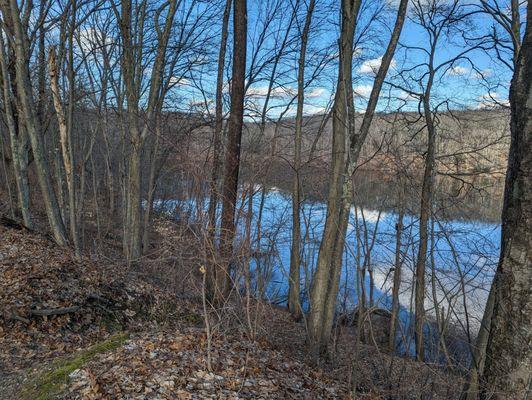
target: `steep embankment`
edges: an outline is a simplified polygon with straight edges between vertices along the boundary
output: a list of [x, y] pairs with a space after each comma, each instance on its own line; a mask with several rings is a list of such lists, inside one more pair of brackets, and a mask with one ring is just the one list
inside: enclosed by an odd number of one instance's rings
[[[266, 340], [252, 340], [241, 328], [222, 332], [219, 324], [213, 325], [214, 334], [209, 341], [203, 328], [203, 311], [200, 298], [179, 298], [147, 282], [121, 264], [95, 263], [87, 259], [76, 260], [68, 249], [58, 247], [48, 239], [4, 220], [0, 227], [0, 367], [0, 399], [49, 399], [53, 398], [88, 399], [127, 398], [135, 399], [272, 398], [343, 398], [347, 392], [344, 384], [272, 347]], [[208, 367], [208, 353], [211, 357], [211, 372]]]

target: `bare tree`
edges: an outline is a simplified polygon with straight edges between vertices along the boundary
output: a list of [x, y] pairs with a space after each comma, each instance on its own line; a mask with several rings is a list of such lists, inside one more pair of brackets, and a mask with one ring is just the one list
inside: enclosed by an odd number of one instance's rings
[[[510, 16], [505, 11], [506, 7], [497, 0], [491, 1], [481, 0], [481, 7], [493, 18], [497, 26], [501, 27], [505, 33], [509, 36], [510, 40], [505, 40], [497, 33], [497, 29], [493, 28], [492, 37], [496, 58], [514, 72], [518, 65], [519, 54], [521, 47], [521, 17], [520, 4], [519, 0], [510, 0]], [[479, 376], [483, 374], [484, 369], [491, 322], [495, 296], [495, 285], [492, 285], [489, 294], [475, 344], [473, 349], [472, 360], [472, 365], [469, 371], [469, 377], [464, 388], [461, 399], [465, 400], [473, 400], [478, 398], [479, 390]], [[510, 61], [503, 54], [510, 49]]]
[[[144, 53], [142, 43], [143, 34], [133, 35], [132, 29], [144, 31], [147, 3], [144, 1], [136, 5], [138, 14], [133, 18], [132, 1], [124, 0], [121, 3], [121, 11], [115, 10], [119, 22], [122, 44], [122, 60], [121, 65], [127, 103], [127, 118], [130, 136], [131, 152], [129, 159], [129, 167], [127, 183], [127, 195], [125, 253], [130, 260], [138, 260], [142, 253], [141, 236], [141, 217], [142, 175], [141, 170], [144, 144], [156, 117], [157, 106], [162, 103], [161, 94], [162, 78], [168, 43], [172, 31], [172, 27], [177, 5], [177, 0], [162, 4], [155, 14], [155, 21], [157, 36], [157, 44], [150, 78], [145, 120], [139, 127], [139, 103], [142, 91], [142, 62]], [[163, 27], [159, 26], [158, 18], [166, 8], [166, 14]]]
[[526, 28], [510, 89], [511, 121], [511, 142], [508, 165], [502, 219], [501, 251], [499, 263], [494, 282], [494, 303], [484, 371], [481, 377], [482, 398], [510, 399], [526, 397], [530, 389], [530, 366], [532, 362], [532, 352], [530, 346], [532, 339], [532, 300], [530, 296], [530, 289], [532, 282], [532, 258], [530, 252], [532, 248], [531, 222], [532, 186], [530, 178], [532, 171], [532, 128], [531, 111], [532, 86], [530, 77], [532, 73], [532, 8], [529, 3], [527, 14]]
[[[347, 152], [346, 145], [349, 134], [353, 128], [354, 115], [352, 83], [352, 72], [353, 38], [361, 4], [360, 0], [342, 0], [341, 15], [341, 30], [339, 42], [339, 67], [338, 78], [333, 109], [333, 127], [332, 162], [329, 192], [327, 202], [327, 216], [319, 252], [316, 271], [312, 283], [308, 327], [311, 350], [314, 359], [327, 349], [331, 327], [326, 325], [326, 304], [328, 296], [335, 296], [336, 291], [330, 289], [330, 285], [334, 285], [338, 274], [333, 263], [336, 248], [337, 236], [342, 230], [341, 225], [341, 207], [343, 174], [346, 167]], [[332, 301], [336, 302], [336, 297]]]
[[327, 206], [327, 215], [314, 278], [311, 296], [311, 311], [309, 321], [309, 330], [314, 356], [325, 349], [328, 343], [333, 322], [339, 285], [339, 280], [342, 264], [345, 237], [351, 205], [352, 191], [352, 177], [355, 171], [361, 149], [369, 132], [381, 90], [393, 57], [403, 27], [408, 1], [404, 0], [400, 2], [393, 30], [374, 82], [367, 107], [360, 129], [357, 131], [354, 126], [354, 113], [351, 69], [352, 63], [353, 34], [361, 2], [342, 2], [342, 32], [340, 42], [340, 67], [333, 111], [333, 164]]
[[[418, 113], [424, 123], [422, 131], [426, 129], [427, 134], [426, 147], [424, 151], [424, 166], [421, 192], [419, 228], [419, 243], [417, 251], [415, 270], [415, 330], [414, 335], [416, 347], [416, 358], [420, 361], [424, 361], [424, 345], [423, 341], [425, 313], [425, 276], [428, 244], [429, 240], [429, 221], [432, 214], [436, 170], [436, 151], [437, 129], [439, 122], [437, 116], [439, 108], [448, 106], [448, 101], [435, 102], [432, 97], [435, 86], [450, 69], [461, 61], [470, 62], [468, 54], [477, 49], [487, 48], [485, 36], [473, 45], [466, 45], [459, 51], [449, 58], [442, 61], [438, 60], [437, 56], [444, 41], [449, 39], [450, 31], [456, 32], [458, 37], [463, 34], [469, 17], [475, 12], [468, 9], [468, 5], [455, 0], [451, 2], [440, 0], [423, 1], [417, 0], [413, 2], [412, 21], [421, 27], [428, 40], [425, 47], [414, 46], [410, 47], [406, 46], [407, 51], [421, 51], [426, 59], [424, 63], [411, 67], [406, 68], [406, 76], [402, 78], [410, 84], [418, 85], [419, 89], [410, 89], [408, 85], [397, 86], [414, 99], [418, 99]], [[420, 74], [418, 78], [412, 79], [412, 72], [420, 69]]]
[[294, 170], [295, 172], [292, 191], [292, 241], [290, 255], [289, 289], [288, 300], [288, 307], [293, 317], [297, 320], [301, 319], [302, 314], [300, 292], [300, 272], [301, 256], [300, 252], [301, 230], [300, 214], [301, 200], [300, 188], [301, 150], [304, 98], [305, 80], [305, 68], [307, 44], [315, 1], [310, 0], [301, 37], [301, 44], [298, 65], [297, 90], [297, 105], [295, 127], [295, 139]]
[[14, 47], [16, 77], [17, 103], [20, 107], [19, 113], [29, 137], [36, 166], [38, 180], [51, 231], [56, 242], [61, 245], [67, 245], [67, 239], [64, 226], [56, 196], [53, 189], [50, 176], [49, 166], [45, 154], [43, 140], [39, 122], [35, 110], [35, 104], [29, 74], [28, 60], [30, 56], [27, 32], [27, 25], [32, 9], [31, 2], [25, 4], [25, 9], [21, 11], [16, 0], [8, 0], [0, 4], [4, 25], [5, 32], [9, 45]]
[[16, 190], [19, 209], [25, 226], [30, 229], [34, 226], [30, 211], [29, 204], [28, 164], [27, 156], [28, 150], [28, 138], [22, 125], [17, 120], [15, 112], [16, 108], [13, 98], [11, 89], [13, 86], [12, 79], [16, 79], [14, 71], [8, 71], [8, 61], [6, 53], [7, 50], [4, 43], [3, 35], [0, 35], [0, 64], [2, 75], [2, 88], [4, 104], [4, 111], [6, 123], [9, 133], [9, 138], [14, 177], [16, 184]]
[[[223, 86], [225, 58], [227, 44], [229, 21], [232, 0], [226, 0], [223, 17], [219, 52], [218, 57], [218, 65], [216, 85], [215, 104], [215, 125], [213, 135], [213, 155], [212, 170], [210, 188], [210, 195], [208, 212], [209, 218], [209, 239], [211, 248], [215, 249], [216, 216], [219, 199], [219, 180], [223, 150], [222, 145], [223, 113]], [[213, 265], [208, 265], [206, 273], [206, 289], [209, 296], [212, 297], [214, 293], [214, 289], [216, 282], [215, 270]]]
[[[396, 231], [395, 256], [393, 270], [392, 306], [390, 322], [389, 343], [389, 350], [390, 354], [394, 354], [396, 342], [397, 325], [399, 314], [399, 294], [401, 282], [402, 258], [402, 253], [404, 221], [405, 207], [404, 184], [403, 182], [403, 187], [399, 189], [399, 193], [398, 198], [399, 208], [396, 226], [395, 225]], [[401, 177], [399, 177], [399, 181], [401, 182]]]
[[[67, 118], [62, 104], [61, 95], [59, 90], [57, 61], [56, 60], [55, 50], [52, 46], [49, 53], [49, 73], [50, 83], [54, 105], [58, 121], [62, 156], [65, 172], [67, 184], [68, 196], [69, 222], [71, 238], [77, 256], [80, 256], [80, 251], [79, 234], [77, 224], [76, 201], [76, 188], [74, 167], [75, 163], [73, 152], [72, 137], [72, 128], [71, 121], [72, 117], [69, 118], [70, 123], [67, 123]], [[72, 86], [70, 94], [73, 90]], [[72, 115], [70, 111], [69, 115]]]
[[238, 187], [238, 182], [243, 121], [245, 85], [247, 34], [247, 0], [233, 0], [233, 28], [234, 32], [233, 49], [233, 61], [231, 87], [231, 104], [228, 125], [228, 135], [225, 156], [224, 179], [222, 189], [222, 202], [221, 225], [220, 252], [223, 262], [222, 268], [217, 273], [217, 281], [218, 289], [222, 295], [226, 294], [230, 287], [230, 266], [233, 261], [233, 243], [236, 229], [234, 220]]

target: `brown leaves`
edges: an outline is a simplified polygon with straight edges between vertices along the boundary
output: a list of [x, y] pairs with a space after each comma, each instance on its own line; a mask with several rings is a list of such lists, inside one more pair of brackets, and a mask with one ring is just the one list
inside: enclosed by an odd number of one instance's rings
[[123, 329], [134, 326], [143, 326], [146, 319], [155, 319], [171, 310], [179, 309], [174, 298], [131, 274], [121, 265], [97, 264], [87, 259], [76, 261], [69, 249], [59, 247], [41, 235], [22, 230], [13, 230], [0, 225], [0, 349], [0, 375], [14, 373], [31, 366], [87, 346], [106, 337], [111, 329]]
[[[321, 380], [311, 373], [312, 369], [306, 365], [285, 358], [281, 353], [239, 337], [214, 338], [213, 343], [213, 359], [214, 371], [210, 372], [206, 369], [205, 349], [198, 337], [198, 332], [195, 330], [187, 332], [172, 332], [144, 333], [130, 340], [123, 346], [110, 354], [101, 355], [72, 375], [67, 398], [78, 398], [92, 391], [98, 394], [99, 398], [110, 398], [123, 397], [135, 399], [177, 398], [182, 399], [294, 398], [342, 398], [346, 393], [338, 382]], [[91, 375], [97, 377], [95, 381], [90, 380]]]
[[[178, 399], [305, 398], [341, 398], [345, 391], [338, 382], [316, 377], [307, 365], [289, 359], [280, 352], [272, 349], [266, 340], [248, 341], [245, 335], [219, 336], [212, 339], [212, 371], [207, 370], [207, 342], [204, 330], [196, 327], [204, 321], [190, 316], [202, 316], [200, 305], [188, 300], [178, 299], [135, 277], [121, 266], [98, 265], [87, 259], [77, 263], [67, 249], [60, 248], [39, 235], [0, 227], [0, 347], [4, 350], [0, 355], [0, 374], [14, 373], [30, 366], [38, 366], [85, 348], [109, 335], [107, 326], [110, 322], [136, 330], [138, 334], [114, 350], [100, 353], [69, 374], [65, 398], [102, 399], [114, 398], [151, 399]], [[161, 330], [160, 320], [175, 320], [182, 329]], [[49, 314], [41, 310], [53, 310]], [[57, 310], [68, 311], [56, 314]]]

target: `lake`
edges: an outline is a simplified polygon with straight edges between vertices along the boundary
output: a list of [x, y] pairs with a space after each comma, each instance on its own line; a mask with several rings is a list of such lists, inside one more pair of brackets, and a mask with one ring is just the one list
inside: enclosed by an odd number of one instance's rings
[[[434, 255], [428, 259], [426, 281], [427, 289], [425, 307], [429, 316], [434, 315], [434, 299], [450, 321], [460, 322], [467, 311], [470, 332], [474, 335], [478, 329], [499, 255], [500, 241], [500, 224], [476, 220], [433, 220], [431, 224], [434, 230], [429, 247]], [[352, 207], [350, 217], [343, 260], [343, 267], [338, 300], [338, 312], [345, 312], [353, 309], [358, 299], [356, 276], [357, 265], [362, 265], [366, 257], [374, 273], [374, 305], [390, 309], [393, 275], [390, 270], [394, 266], [397, 216], [395, 211]], [[271, 302], [285, 305], [288, 289], [288, 279], [290, 259], [292, 205], [290, 194], [275, 188], [269, 188], [264, 194], [260, 236], [257, 231], [258, 219], [263, 192], [261, 186], [255, 186], [252, 201], [252, 255], [250, 262], [255, 292], [263, 286], [262, 295]], [[326, 205], [317, 201], [307, 201], [302, 204], [302, 270], [301, 283], [304, 306], [308, 307], [308, 296], [322, 233], [326, 212]], [[402, 279], [400, 295], [401, 318], [404, 329], [408, 331], [412, 321], [413, 299], [413, 273], [417, 252], [418, 230], [418, 216], [406, 213], [404, 220], [402, 254]], [[195, 220], [205, 218], [206, 204], [199, 204], [194, 200], [157, 202], [156, 207]], [[237, 243], [243, 242], [249, 196], [240, 197], [237, 224]], [[366, 294], [369, 293], [370, 277], [366, 274]]]

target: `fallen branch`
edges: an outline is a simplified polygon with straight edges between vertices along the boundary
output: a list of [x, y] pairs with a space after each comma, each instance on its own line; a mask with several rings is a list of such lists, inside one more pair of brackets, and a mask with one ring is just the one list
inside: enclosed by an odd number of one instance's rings
[[10, 218], [3, 215], [0, 215], [0, 225], [2, 225], [8, 228], [19, 230], [27, 230], [27, 228], [22, 224], [15, 220]]
[[12, 320], [14, 320], [22, 322], [28, 324], [30, 324], [30, 320], [21, 316], [20, 316], [16, 314], [12, 314], [11, 317]]
[[81, 308], [82, 307], [76, 306], [72, 307], [70, 307], [51, 309], [44, 309], [36, 310], [38, 309], [30, 310], [30, 315], [38, 316], [42, 316], [61, 315], [65, 314], [78, 312]]
[[112, 301], [96, 293], [91, 293], [86, 297], [86, 301], [91, 301], [91, 300], [102, 303], [107, 304], [111, 304], [112, 302]]

